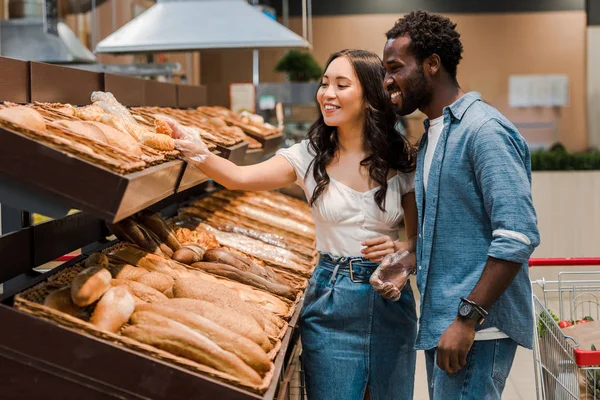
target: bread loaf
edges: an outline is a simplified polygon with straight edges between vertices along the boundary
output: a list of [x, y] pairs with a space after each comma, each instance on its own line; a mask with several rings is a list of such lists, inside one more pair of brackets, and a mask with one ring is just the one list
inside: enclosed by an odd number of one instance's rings
[[85, 266], [86, 268], [95, 266], [97, 267], [104, 268], [108, 268], [109, 264], [109, 260], [108, 260], [107, 256], [101, 253], [92, 253], [85, 261]]
[[44, 300], [44, 306], [51, 308], [70, 315], [74, 317], [82, 317], [83, 309], [75, 304], [72, 300], [71, 295], [71, 290], [69, 286], [56, 290], [52, 291]]
[[129, 280], [119, 279], [112, 279], [111, 284], [113, 286], [124, 286], [128, 287], [131, 291], [131, 293], [139, 298], [143, 301], [148, 303], [152, 303], [166, 301], [167, 297], [163, 294], [157, 290], [138, 282]]
[[102, 297], [96, 306], [91, 318], [90, 322], [99, 329], [109, 331], [114, 333], [118, 332], [121, 328], [129, 319], [135, 309], [135, 300], [129, 289], [123, 285], [119, 287], [111, 287]]
[[71, 284], [71, 297], [74, 303], [80, 307], [84, 307], [93, 303], [99, 299], [110, 287], [111, 275], [108, 270], [100, 267], [91, 267], [85, 269], [76, 275]]
[[113, 278], [118, 279], [136, 280], [142, 276], [147, 274], [150, 272], [143, 268], [133, 266], [129, 264], [111, 264], [108, 268]]
[[268, 291], [269, 292], [289, 299], [294, 300], [296, 296], [296, 292], [291, 288], [276, 282], [269, 281], [262, 277], [256, 275], [250, 272], [239, 270], [230, 265], [216, 263], [202, 262], [198, 262], [191, 265], [192, 268], [198, 269], [209, 273], [227, 278], [247, 285]]
[[270, 351], [272, 346], [267, 335], [256, 321], [248, 315], [244, 315], [238, 312], [220, 307], [212, 303], [200, 300], [181, 298], [173, 298], [164, 303], [158, 304], [161, 306], [165, 305], [179, 310], [183, 310], [191, 312], [206, 318], [229, 330], [247, 338], [258, 344], [264, 351]]
[[[115, 224], [119, 229], [112, 231], [118, 236], [121, 230], [126, 236], [126, 237], [138, 246], [145, 250], [159, 255], [163, 255], [163, 253], [159, 247], [158, 243], [155, 242], [142, 227], [131, 218], [127, 218]], [[127, 239], [119, 238], [123, 241]], [[108, 227], [112, 230], [111, 226]]]
[[0, 109], [0, 119], [5, 120], [21, 127], [32, 130], [45, 131], [46, 129], [46, 125], [44, 119], [40, 113], [31, 108], [23, 106], [14, 106], [16, 107], [11, 107]]
[[208, 301], [226, 309], [233, 310], [252, 316], [259, 324], [263, 329], [267, 328], [268, 319], [254, 306], [243, 301], [238, 294], [226, 286], [219, 283], [209, 282], [203, 279], [193, 278], [181, 278], [176, 281], [173, 290], [174, 294], [176, 298], [190, 298], [200, 300]]
[[224, 350], [228, 351], [237, 356], [248, 365], [258, 372], [263, 374], [269, 371], [272, 365], [266, 353], [255, 343], [249, 339], [244, 337], [225, 328], [208, 319], [188, 311], [179, 310], [159, 304], [149, 304], [137, 307], [131, 318], [131, 324], [137, 324], [162, 325], [161, 320], [155, 317], [169, 318], [199, 332], [214, 342]]
[[103, 134], [106, 139], [107, 143], [111, 145], [127, 152], [128, 153], [139, 157], [143, 155], [142, 149], [135, 139], [125, 132], [121, 132], [109, 125], [105, 124], [101, 122], [93, 121], [88, 121], [88, 123], [93, 125], [102, 131]]
[[204, 249], [199, 245], [194, 243], [186, 244], [174, 253], [172, 258], [176, 261], [180, 262], [184, 264], [190, 265], [199, 261], [201, 261], [204, 254]]
[[126, 246], [111, 253], [111, 257], [136, 266], [144, 268], [150, 271], [160, 272], [168, 275], [175, 279], [179, 277], [189, 277], [193, 275], [183, 266], [156, 255], [148, 253], [140, 249], [130, 246]]
[[175, 143], [173, 139], [167, 135], [157, 134], [149, 132], [144, 134], [141, 139], [141, 143], [157, 150], [164, 151], [173, 151], [175, 148]]
[[[165, 243], [151, 230], [146, 227], [140, 223], [138, 223], [139, 228], [141, 229], [146, 237], [150, 238], [150, 241], [157, 246], [165, 257], [170, 258], [173, 256], [174, 251]], [[153, 251], [155, 254], [161, 254], [157, 252]]]
[[160, 118], [156, 117], [155, 120], [155, 132], [158, 134], [163, 134], [172, 137], [173, 133], [173, 131], [169, 124], [164, 120]]
[[130, 326], [123, 330], [123, 335], [178, 356], [206, 365], [236, 377], [243, 381], [255, 385], [263, 383], [260, 375], [236, 356], [224, 350], [206, 337], [180, 323], [164, 318], [163, 322], [164, 326], [159, 326], [143, 324]]
[[163, 220], [158, 214], [150, 212], [144, 211], [139, 214], [139, 218], [143, 225], [145, 226], [156, 234], [158, 238], [171, 248], [174, 252], [180, 249], [182, 245], [176, 237], [174, 232]]
[[54, 122], [54, 124], [67, 129], [89, 139], [103, 143], [108, 145], [108, 142], [102, 131], [98, 128], [92, 124], [85, 121], [58, 120]]
[[137, 278], [138, 279], [132, 279], [154, 289], [164, 294], [164, 292], [172, 288], [175, 282], [173, 278], [167, 275], [157, 272], [152, 271]]
[[[255, 305], [271, 313], [282, 317], [286, 316], [289, 310], [290, 304], [272, 294], [262, 291], [241, 283], [234, 281], [227, 281], [223, 280], [221, 283], [232, 289], [245, 301]], [[279, 318], [275, 317], [270, 319], [272, 322]]]

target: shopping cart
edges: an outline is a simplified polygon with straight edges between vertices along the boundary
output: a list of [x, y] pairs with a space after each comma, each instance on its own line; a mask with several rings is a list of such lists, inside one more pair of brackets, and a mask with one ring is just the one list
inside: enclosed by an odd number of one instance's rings
[[[534, 360], [537, 400], [600, 400], [600, 351], [581, 350], [576, 339], [565, 334], [558, 324], [558, 320], [575, 321], [590, 317], [596, 321], [600, 319], [600, 270], [594, 271], [571, 271], [559, 273], [557, 281], [537, 280], [533, 281], [534, 289], [533, 301], [536, 324], [534, 347]], [[600, 266], [600, 259], [531, 259], [530, 266]], [[553, 309], [558, 311], [558, 317], [553, 313]], [[537, 297], [540, 287], [542, 295]]]

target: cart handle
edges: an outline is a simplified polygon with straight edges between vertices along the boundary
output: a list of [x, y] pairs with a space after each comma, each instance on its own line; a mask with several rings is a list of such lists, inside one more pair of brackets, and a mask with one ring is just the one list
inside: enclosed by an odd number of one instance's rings
[[575, 357], [575, 361], [577, 365], [581, 367], [585, 367], [600, 366], [600, 351], [584, 350], [576, 349], [573, 350]]
[[592, 257], [590, 258], [531, 258], [529, 261], [529, 267], [555, 266], [589, 266], [600, 265], [600, 257]]

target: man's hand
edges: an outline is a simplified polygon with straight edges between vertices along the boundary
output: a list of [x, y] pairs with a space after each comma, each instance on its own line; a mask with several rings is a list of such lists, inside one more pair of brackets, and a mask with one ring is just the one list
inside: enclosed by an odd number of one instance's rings
[[475, 336], [475, 321], [461, 319], [457, 318], [442, 335], [438, 343], [436, 358], [438, 367], [449, 374], [453, 374], [461, 370], [467, 363], [467, 356], [473, 344]]
[[361, 251], [364, 257], [374, 262], [381, 262], [384, 257], [395, 252], [395, 246], [393, 240], [388, 236], [384, 236], [372, 239], [361, 242], [361, 245], [366, 247]]

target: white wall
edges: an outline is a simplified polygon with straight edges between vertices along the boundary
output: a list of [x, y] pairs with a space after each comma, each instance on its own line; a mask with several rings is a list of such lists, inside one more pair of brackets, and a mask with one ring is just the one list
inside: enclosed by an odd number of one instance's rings
[[600, 26], [588, 26], [587, 31], [587, 94], [589, 145], [600, 149]]
[[541, 238], [541, 243], [534, 253], [533, 257], [541, 258], [552, 257], [600, 257], [600, 171], [580, 171], [566, 172], [534, 172], [532, 179], [532, 192], [534, 204], [538, 217], [538, 222]]

